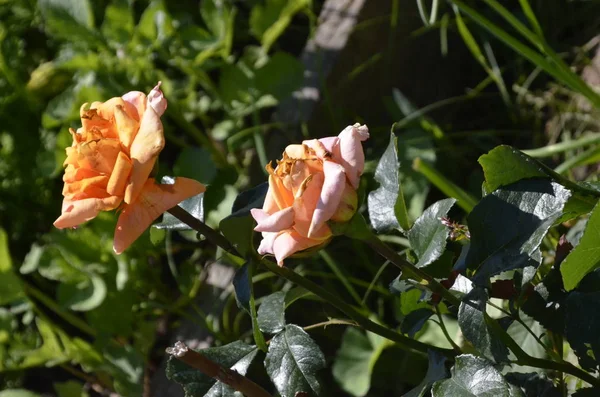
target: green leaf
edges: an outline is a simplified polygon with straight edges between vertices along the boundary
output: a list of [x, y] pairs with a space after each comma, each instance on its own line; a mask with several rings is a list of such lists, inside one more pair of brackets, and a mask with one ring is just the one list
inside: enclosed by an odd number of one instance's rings
[[36, 349], [25, 352], [23, 359], [19, 364], [19, 368], [23, 369], [42, 365], [51, 366], [64, 362], [67, 358], [64, 353], [60, 339], [53, 329], [51, 324], [37, 317], [35, 322], [41, 339], [41, 345]]
[[588, 371], [596, 371], [600, 370], [600, 318], [597, 314], [600, 303], [600, 292], [584, 293], [573, 291], [566, 298], [564, 313], [565, 335], [574, 352], [577, 354], [580, 366]]
[[[59, 304], [72, 310], [79, 311], [90, 311], [100, 306], [106, 297], [107, 291], [106, 285], [102, 277], [92, 272], [82, 272], [86, 277], [84, 280], [72, 283], [62, 283], [58, 286], [57, 293], [57, 300]], [[100, 266], [92, 264], [88, 266]]]
[[8, 389], [6, 390], [0, 391], [0, 397], [40, 397], [40, 395], [36, 393], [23, 389]]
[[110, 4], [106, 8], [104, 18], [101, 29], [103, 35], [107, 38], [119, 44], [128, 44], [130, 41], [134, 31], [134, 18], [130, 1], [126, 0], [112, 0]]
[[317, 372], [326, 366], [325, 357], [318, 346], [303, 329], [295, 325], [287, 325], [284, 330], [272, 338], [265, 360], [265, 368], [280, 395], [284, 397], [293, 397], [299, 392], [313, 393], [319, 396], [320, 386], [316, 376]]
[[39, 0], [38, 5], [43, 13], [56, 12], [62, 12], [70, 16], [74, 21], [83, 26], [90, 28], [94, 28], [94, 17], [89, 0]]
[[28, 274], [36, 270], [39, 264], [41, 258], [45, 249], [45, 247], [37, 245], [35, 242], [31, 247], [30, 251], [28, 253], [25, 257], [23, 262], [19, 270], [21, 274]]
[[219, 222], [219, 227], [224, 236], [233, 244], [241, 255], [247, 255], [251, 248], [254, 220], [250, 213], [250, 209], [262, 207], [268, 188], [268, 183], [266, 182], [251, 189], [241, 193], [236, 198], [230, 215]]
[[575, 288], [586, 275], [600, 266], [600, 204], [597, 204], [593, 210], [587, 223], [584, 232], [578, 245], [572, 250], [561, 264], [560, 269], [565, 289], [569, 291]]
[[8, 245], [8, 236], [4, 229], [0, 228], [0, 284], [2, 287], [0, 290], [0, 305], [4, 305], [21, 298], [25, 296], [23, 289], [21, 280], [14, 271]]
[[530, 333], [532, 332], [540, 339], [546, 332], [542, 325], [532, 317], [528, 316], [523, 313], [520, 313], [521, 320], [531, 332], [529, 332], [521, 322], [514, 320], [506, 330], [509, 336], [528, 354], [533, 357], [540, 358], [546, 358], [547, 354], [543, 346], [539, 344], [535, 337]]
[[446, 357], [434, 350], [428, 350], [428, 357], [429, 363], [427, 372], [425, 377], [418, 386], [402, 396], [405, 397], [423, 397], [430, 389], [434, 382], [444, 379], [447, 375], [447, 371], [445, 365], [446, 361]]
[[398, 160], [397, 139], [395, 135], [391, 133], [390, 142], [386, 150], [380, 159], [376, 169], [374, 178], [381, 185], [378, 189], [369, 193], [367, 202], [370, 221], [374, 229], [380, 232], [396, 228], [400, 228], [403, 230], [409, 230], [410, 226], [401, 186], [399, 170], [400, 165]]
[[432, 205], [418, 218], [413, 226], [408, 233], [408, 237], [411, 247], [415, 252], [419, 260], [416, 264], [416, 267], [425, 267], [440, 258], [445, 249], [449, 231], [447, 227], [443, 224], [441, 219], [445, 217], [456, 201], [457, 200], [449, 198], [437, 202]]
[[175, 163], [173, 170], [176, 175], [183, 177], [191, 178], [199, 181], [205, 184], [210, 184], [217, 174], [217, 170], [209, 152], [203, 148], [197, 147], [186, 147], [181, 152]]
[[57, 397], [89, 397], [89, 394], [84, 389], [84, 384], [72, 380], [64, 382], [57, 382], [53, 384], [53, 386], [57, 394]]
[[283, 330], [286, 323], [285, 318], [286, 292], [278, 291], [264, 298], [258, 310], [257, 317], [259, 327], [262, 332], [273, 334], [277, 333]]
[[92, 9], [88, 0], [39, 0], [38, 5], [44, 18], [47, 30], [53, 35], [64, 40], [72, 42], [78, 42], [87, 45], [97, 45], [101, 43], [102, 39], [98, 32], [94, 30], [94, 22]]
[[[181, 207], [197, 219], [204, 221], [204, 193], [199, 194], [191, 197], [179, 203], [180, 208]], [[162, 222], [153, 225], [153, 228], [173, 230], [191, 230], [190, 226], [180, 220], [166, 211], [163, 215]], [[175, 184], [175, 177], [163, 176], [161, 180], [161, 184]]]
[[471, 242], [464, 262], [472, 269], [477, 270], [472, 281], [479, 285], [484, 285], [490, 277], [505, 271], [531, 266], [537, 268], [541, 260], [541, 254], [539, 247], [543, 238], [549, 229], [562, 214], [562, 209], [571, 195], [570, 191], [558, 184], [545, 179], [532, 179], [521, 181], [498, 189], [482, 199], [468, 216], [468, 224], [471, 236]]
[[[209, 395], [214, 397], [219, 396], [236, 396], [228, 386], [216, 381], [198, 370], [189, 366], [172, 356], [168, 359], [166, 374], [169, 379], [181, 385], [185, 392], [186, 397], [203, 397]], [[243, 375], [245, 375], [251, 363], [258, 351], [256, 347], [248, 345], [240, 341], [235, 342], [222, 346], [199, 350], [201, 354], [224, 367], [229, 368]]]
[[302, 85], [304, 78], [304, 66], [296, 57], [282, 52], [277, 52], [267, 61], [265, 65], [256, 70], [255, 75], [255, 80], [256, 88], [263, 94], [270, 94], [280, 101], [291, 95], [297, 89]]
[[455, 364], [451, 371], [451, 378], [437, 382], [433, 385], [432, 392], [432, 397], [452, 397], [461, 396], [484, 397], [525, 397], [519, 390], [511, 386], [502, 376], [502, 375], [488, 360], [470, 355], [461, 355], [456, 358]]
[[255, 37], [260, 40], [264, 52], [267, 53], [276, 40], [285, 30], [290, 23], [293, 16], [298, 12], [310, 5], [310, 0], [266, 0], [266, 4], [253, 6], [250, 16], [250, 30]]
[[506, 362], [508, 358], [508, 349], [498, 338], [493, 335], [485, 320], [486, 306], [488, 298], [487, 292], [482, 288], [475, 288], [464, 298], [460, 305], [458, 315], [458, 323], [463, 334], [466, 340], [470, 342], [481, 354], [481, 355], [494, 362]]
[[506, 186], [523, 179], [534, 178], [548, 178], [570, 189], [573, 194], [564, 209], [564, 214], [557, 222], [565, 221], [589, 212], [598, 200], [596, 189], [584, 183], [576, 184], [550, 169], [540, 162], [524, 153], [509, 146], [502, 145], [495, 148], [488, 153], [480, 157], [478, 161], [483, 167], [485, 178], [483, 186], [484, 191], [489, 193], [502, 186]]
[[173, 21], [166, 8], [163, 0], [153, 0], [150, 4], [144, 11], [136, 28], [138, 34], [145, 38], [150, 43], [155, 46], [159, 45], [166, 39], [171, 36], [174, 30], [173, 25]]
[[430, 308], [421, 308], [410, 312], [402, 321], [401, 329], [402, 333], [407, 334], [409, 337], [414, 338], [415, 334], [419, 332], [427, 321], [434, 313]]
[[333, 375], [336, 380], [344, 390], [354, 396], [365, 396], [370, 389], [372, 372], [376, 363], [384, 349], [389, 346], [389, 342], [385, 339], [369, 332], [365, 333], [357, 328], [352, 327], [348, 327], [344, 333], [341, 345], [337, 353], [333, 366]]

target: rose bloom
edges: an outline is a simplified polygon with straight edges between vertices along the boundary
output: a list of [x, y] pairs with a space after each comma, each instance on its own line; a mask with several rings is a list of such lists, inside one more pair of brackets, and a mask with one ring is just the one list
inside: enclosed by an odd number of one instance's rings
[[165, 143], [160, 117], [167, 108], [167, 102], [160, 90], [160, 83], [146, 96], [143, 92], [132, 91], [120, 97], [112, 98], [105, 102], [94, 102], [90, 105], [84, 104], [80, 110], [82, 126], [76, 131], [70, 129], [74, 142], [66, 151], [62, 213], [53, 224], [59, 229], [73, 227], [92, 219], [101, 211], [121, 209], [115, 232], [113, 249], [118, 255], [132, 244], [151, 224], [161, 214], [183, 200], [203, 192], [205, 187], [193, 179], [179, 178], [171, 185], [158, 184], [149, 176]]
[[283, 266], [283, 260], [296, 252], [324, 244], [333, 236], [327, 221], [344, 222], [349, 220], [356, 211], [359, 180], [364, 168], [364, 154], [361, 142], [369, 138], [368, 128], [364, 125], [355, 124], [344, 129], [338, 136], [304, 141], [300, 144], [288, 145], [274, 170], [270, 164], [266, 166], [269, 174], [269, 188], [262, 209], [252, 209], [251, 213], [257, 224], [254, 230], [262, 233], [263, 238], [258, 249], [259, 254], [273, 254], [279, 265]]

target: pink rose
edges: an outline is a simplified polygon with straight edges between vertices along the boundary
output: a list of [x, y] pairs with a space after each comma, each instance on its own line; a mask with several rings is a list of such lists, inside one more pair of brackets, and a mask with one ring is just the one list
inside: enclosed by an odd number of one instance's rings
[[300, 145], [289, 145], [284, 151], [282, 160], [277, 161], [277, 166], [274, 170], [271, 165], [266, 165], [269, 176], [269, 189], [262, 209], [252, 209], [251, 213], [257, 224], [254, 230], [262, 233], [263, 238], [258, 249], [258, 253], [274, 255], [279, 265], [283, 266], [283, 260], [296, 252], [327, 243], [333, 235], [327, 221], [340, 222], [348, 221], [356, 211], [359, 180], [364, 168], [364, 154], [361, 142], [369, 138], [368, 128], [364, 125], [355, 124], [346, 128], [336, 137], [330, 137], [305, 141]]

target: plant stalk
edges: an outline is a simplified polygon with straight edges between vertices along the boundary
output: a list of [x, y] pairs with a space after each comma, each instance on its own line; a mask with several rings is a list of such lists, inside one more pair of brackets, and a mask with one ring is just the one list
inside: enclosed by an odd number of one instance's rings
[[260, 386], [252, 381], [248, 378], [231, 369], [224, 367], [206, 357], [202, 354], [191, 349], [181, 341], [177, 341], [174, 346], [166, 349], [167, 354], [169, 354], [188, 365], [199, 370], [206, 375], [228, 385], [248, 397], [273, 397], [269, 393]]

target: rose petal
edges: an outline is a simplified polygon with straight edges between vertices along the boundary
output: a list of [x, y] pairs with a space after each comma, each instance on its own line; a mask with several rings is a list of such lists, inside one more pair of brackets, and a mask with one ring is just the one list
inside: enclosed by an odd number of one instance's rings
[[152, 89], [147, 98], [148, 102], [148, 105], [152, 107], [160, 118], [163, 114], [167, 108], [167, 101], [164, 97], [163, 93], [160, 89], [161, 82], [159, 81], [156, 86]]
[[344, 167], [347, 176], [352, 186], [356, 189], [358, 188], [359, 180], [364, 168], [364, 154], [361, 142], [365, 140], [369, 137], [368, 128], [364, 125], [355, 124], [355, 125], [346, 127], [339, 135], [339, 144], [335, 151], [333, 160], [340, 163]]
[[279, 266], [283, 266], [283, 260], [291, 255], [295, 253], [320, 244], [324, 242], [323, 241], [306, 238], [301, 236], [295, 231], [288, 232], [279, 234], [275, 239], [273, 245], [273, 252]]
[[152, 179], [147, 179], [136, 201], [126, 206], [120, 215], [116, 227], [113, 246], [115, 253], [120, 254], [134, 242], [152, 223], [157, 218], [164, 212], [186, 199], [205, 191], [205, 186], [196, 180], [180, 177], [176, 179], [174, 184], [158, 184]]
[[136, 199], [144, 186], [153, 168], [158, 155], [164, 146], [165, 143], [162, 124], [158, 115], [152, 107], [148, 107], [145, 112], [140, 123], [140, 127], [131, 146], [130, 155], [133, 165], [129, 182], [125, 191], [125, 202], [129, 204], [133, 203]]
[[257, 222], [257, 226], [253, 229], [258, 232], [278, 232], [290, 228], [294, 222], [294, 212], [293, 207], [289, 207], [279, 211], [271, 215], [267, 214], [262, 210], [257, 208], [251, 209], [251, 214]]
[[275, 240], [280, 233], [276, 232], [263, 232], [262, 235], [262, 239], [258, 248], [257, 251], [260, 255], [273, 254], [273, 244]]
[[319, 158], [323, 160], [329, 157], [333, 152], [336, 145], [338, 144], [339, 139], [336, 135], [335, 137], [327, 137], [318, 139], [308, 140], [303, 141], [303, 145], [305, 145], [312, 149], [316, 153]]
[[139, 122], [133, 118], [128, 114], [123, 106], [117, 106], [114, 111], [115, 121], [119, 138], [120, 141], [124, 149], [128, 152], [135, 137], [139, 127]]
[[293, 204], [295, 215], [295, 219], [294, 228], [298, 233], [304, 237], [308, 237], [308, 235], [314, 212], [318, 202], [324, 181], [324, 174], [320, 171], [319, 173], [313, 174], [306, 180], [300, 194], [297, 194]]
[[346, 175], [342, 166], [332, 161], [325, 161], [323, 165], [324, 173], [324, 181], [316, 207], [312, 219], [308, 233], [308, 237], [312, 237], [313, 233], [321, 227], [336, 212], [341, 200], [344, 190], [346, 182]]
[[131, 91], [122, 96], [122, 99], [127, 103], [131, 104], [136, 111], [137, 115], [136, 120], [140, 120], [145, 112], [147, 102], [147, 98], [144, 92], [136, 91]]
[[60, 229], [78, 226], [79, 225], [96, 217], [99, 212], [105, 210], [110, 210], [116, 208], [120, 203], [122, 199], [116, 196], [111, 196], [111, 197], [99, 199], [100, 198], [90, 198], [72, 201], [64, 199], [63, 206], [61, 215], [54, 221], [54, 226]]
[[106, 190], [110, 195], [114, 195], [123, 196], [126, 185], [132, 168], [132, 164], [130, 160], [124, 152], [120, 152], [117, 158], [115, 165], [108, 182]]

